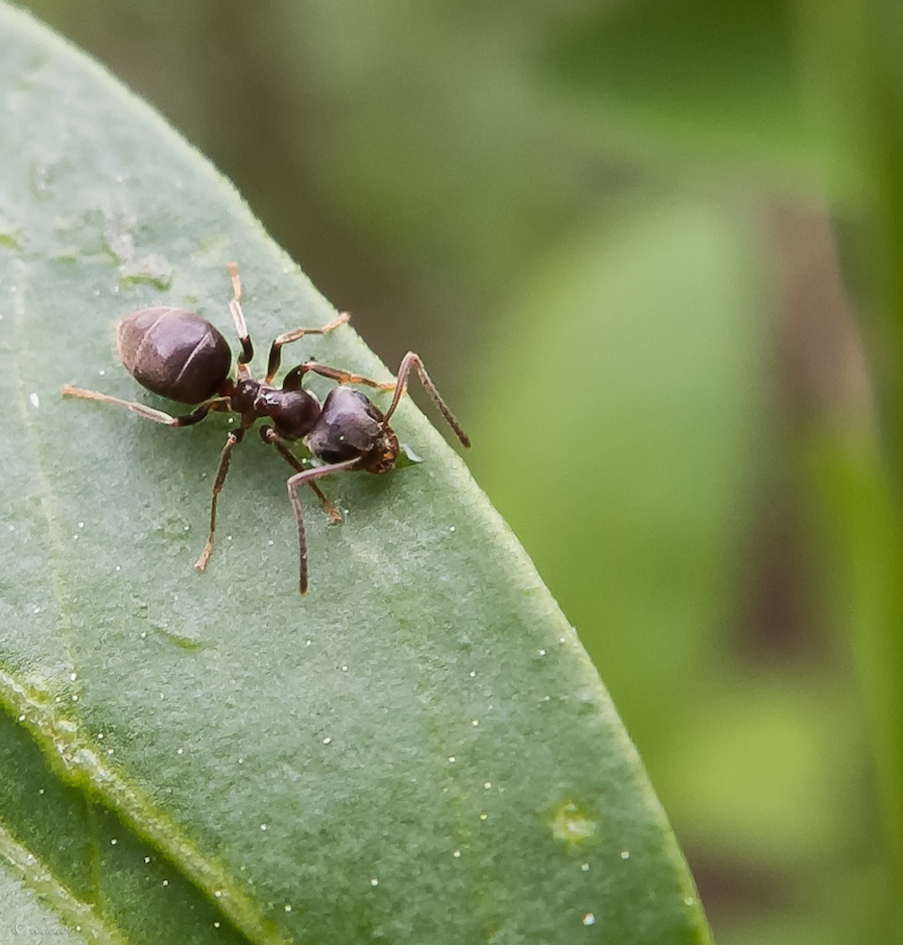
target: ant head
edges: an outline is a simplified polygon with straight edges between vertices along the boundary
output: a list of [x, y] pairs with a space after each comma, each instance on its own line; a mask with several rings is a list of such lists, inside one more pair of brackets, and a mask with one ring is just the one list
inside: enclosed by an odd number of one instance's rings
[[398, 441], [381, 412], [366, 396], [349, 387], [337, 387], [330, 392], [325, 401], [317, 423], [306, 439], [307, 445], [316, 456], [328, 463], [337, 463], [356, 458], [361, 460], [359, 468], [372, 472], [384, 472], [393, 466], [399, 453]]

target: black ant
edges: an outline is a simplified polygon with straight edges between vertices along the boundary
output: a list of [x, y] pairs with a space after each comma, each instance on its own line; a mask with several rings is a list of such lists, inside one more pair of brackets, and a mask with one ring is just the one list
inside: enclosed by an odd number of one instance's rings
[[[342, 313], [322, 328], [299, 328], [276, 337], [270, 348], [266, 376], [262, 382], [253, 378], [248, 365], [254, 354], [241, 304], [242, 289], [237, 263], [228, 264], [234, 295], [229, 306], [242, 348], [237, 360], [235, 381], [230, 378], [232, 353], [224, 337], [212, 324], [191, 311], [168, 306], [151, 307], [131, 313], [118, 326], [118, 345], [121, 362], [139, 383], [152, 392], [184, 404], [197, 405], [190, 413], [176, 417], [140, 403], [125, 401], [105, 394], [64, 385], [62, 394], [117, 404], [144, 418], [174, 427], [190, 426], [204, 419], [210, 411], [239, 413], [239, 427], [228, 434], [213, 486], [208, 539], [194, 568], [204, 571], [212, 549], [216, 526], [217, 502], [229, 469], [233, 450], [257, 419], [267, 418], [273, 422], [260, 428], [260, 435], [297, 471], [287, 479], [288, 495], [297, 520], [300, 555], [299, 591], [304, 595], [308, 586], [306, 535], [297, 487], [305, 483], [313, 489], [333, 523], [343, 518], [314, 481], [332, 473], [357, 470], [383, 474], [394, 466], [400, 451], [398, 439], [388, 423], [404, 392], [410, 371], [415, 370], [425, 389], [465, 447], [470, 447], [469, 439], [440, 396], [417, 354], [409, 351], [402, 360], [395, 381], [381, 382], [312, 361], [304, 362], [286, 373], [281, 388], [272, 385], [281, 365], [281, 347], [311, 334], [327, 334], [350, 320], [349, 313]], [[359, 391], [340, 386], [330, 391], [323, 404], [303, 386], [303, 378], [309, 371], [343, 384], [361, 384], [380, 390], [395, 390], [392, 400], [385, 414]], [[307, 469], [289, 448], [288, 442], [301, 439], [322, 464]]]

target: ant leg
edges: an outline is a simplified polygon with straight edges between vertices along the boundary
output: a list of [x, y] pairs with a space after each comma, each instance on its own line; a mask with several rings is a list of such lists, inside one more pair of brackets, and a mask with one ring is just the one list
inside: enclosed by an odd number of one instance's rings
[[296, 517], [298, 532], [300, 557], [299, 574], [299, 591], [302, 595], [307, 592], [308, 582], [307, 550], [306, 539], [301, 503], [296, 490], [298, 486], [304, 483], [310, 484], [314, 479], [340, 471], [353, 469], [359, 466], [360, 459], [356, 457], [350, 460], [326, 466], [307, 469], [297, 473], [289, 478], [286, 483], [290, 501]]
[[470, 440], [442, 398], [426, 371], [422, 361], [418, 355], [413, 352], [408, 352], [402, 360], [395, 385], [395, 392], [391, 403], [385, 414], [386, 423], [394, 412], [404, 392], [411, 369], [415, 369], [423, 386], [433, 402], [466, 448], [471, 446]]
[[396, 381], [380, 382], [340, 369], [332, 367], [316, 362], [307, 362], [292, 371], [289, 375], [300, 374], [310, 371], [335, 381], [340, 384], [356, 384], [365, 385], [380, 390], [393, 390], [396, 386]]
[[249, 371], [245, 366], [253, 359], [253, 346], [249, 336], [246, 322], [240, 302], [242, 295], [242, 286], [237, 263], [232, 261], [227, 267], [229, 272], [233, 290], [233, 297], [229, 304], [230, 310], [242, 348], [242, 352], [238, 358], [238, 376], [251, 376]]
[[211, 409], [223, 409], [218, 405], [230, 402], [228, 397], [219, 397], [203, 403], [188, 414], [179, 416], [173, 416], [163, 411], [158, 410], [137, 402], [130, 402], [98, 392], [77, 388], [67, 384], [62, 387], [62, 395], [104, 402], [122, 406], [141, 417], [163, 424], [175, 427], [181, 427], [191, 425], [204, 419]]
[[[266, 426], [260, 428], [261, 438], [267, 443], [275, 446], [280, 455], [298, 472], [304, 472], [308, 470], [289, 448], [285, 440], [280, 437], [272, 427]], [[339, 511], [318, 486], [315, 481], [310, 481], [308, 484], [318, 497], [323, 508], [333, 524], [339, 524], [343, 522], [343, 517]]]
[[343, 312], [322, 328], [301, 328], [281, 334], [273, 342], [270, 349], [265, 384], [271, 385], [279, 369], [281, 361], [281, 349], [283, 345], [299, 340], [306, 335], [311, 334], [324, 335], [334, 330], [341, 325], [347, 323], [350, 319], [350, 313]]
[[342, 524], [344, 520], [342, 514], [315, 482], [312, 481], [307, 483], [317, 496], [323, 509], [329, 517], [331, 524]]
[[216, 525], [218, 496], [221, 491], [229, 469], [233, 449], [243, 438], [246, 430], [243, 426], [229, 433], [226, 443], [221, 453], [217, 474], [212, 491], [210, 519], [208, 537], [202, 552], [194, 566], [200, 573], [205, 570], [207, 562], [212, 550]]

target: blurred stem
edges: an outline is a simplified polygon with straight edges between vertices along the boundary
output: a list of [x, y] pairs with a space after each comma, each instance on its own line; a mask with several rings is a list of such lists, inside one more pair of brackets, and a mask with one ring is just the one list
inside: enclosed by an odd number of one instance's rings
[[874, 164], [862, 168], [865, 174], [872, 174], [876, 197], [870, 223], [870, 237], [863, 245], [871, 257], [872, 281], [876, 291], [868, 307], [869, 315], [876, 323], [875, 341], [883, 346], [876, 353], [880, 372], [877, 379], [884, 445], [892, 478], [892, 488], [898, 496], [903, 496], [903, 75], [900, 51], [903, 46], [903, 24], [899, 8], [890, 13], [885, 2], [873, 4], [877, 13], [874, 23], [870, 74], [872, 78], [871, 98], [873, 146], [870, 150]]
[[[856, 193], [844, 193], [862, 212], [851, 247], [855, 272], [862, 284], [855, 286], [877, 397], [881, 434], [873, 435], [869, 418], [861, 415], [851, 424], [837, 424], [830, 446], [822, 444], [815, 452], [825, 477], [824, 507], [835, 522], [841, 594], [848, 599], [836, 601], [850, 621], [865, 705], [870, 718], [874, 754], [896, 883], [903, 884], [903, 209], [903, 13], [897, 0], [797, 0], [800, 51], [814, 118], [822, 126], [836, 165], [846, 167], [845, 178], [855, 181]], [[829, 189], [843, 194], [837, 180], [829, 180]], [[834, 174], [828, 157], [827, 175]]]
[[875, 762], [889, 848], [897, 880], [903, 879], [903, 740], [900, 736], [903, 729], [903, 636], [900, 632], [903, 608], [903, 518], [887, 481], [885, 467], [874, 440], [865, 426], [843, 429], [839, 425], [816, 438], [810, 459], [820, 507], [830, 510], [829, 559], [829, 597], [842, 622], [852, 628], [853, 645], [872, 733]]

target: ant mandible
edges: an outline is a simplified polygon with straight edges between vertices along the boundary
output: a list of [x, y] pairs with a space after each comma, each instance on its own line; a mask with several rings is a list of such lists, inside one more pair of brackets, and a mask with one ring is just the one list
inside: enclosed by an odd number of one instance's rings
[[[120, 405], [148, 420], [174, 427], [190, 426], [204, 419], [210, 411], [238, 413], [240, 426], [229, 433], [221, 454], [212, 493], [208, 538], [194, 568], [204, 571], [214, 544], [218, 498], [226, 478], [234, 449], [257, 420], [265, 417], [272, 422], [259, 428], [263, 441], [273, 446], [296, 472], [287, 479], [288, 495], [296, 518], [300, 553], [299, 591], [304, 595], [308, 586], [307, 544], [298, 487], [306, 483], [314, 490], [333, 523], [342, 521], [341, 514], [322, 492], [315, 480], [333, 473], [356, 470], [382, 474], [394, 466], [401, 448], [389, 422], [404, 392], [410, 372], [414, 369], [432, 400], [465, 447], [470, 447], [469, 439], [440, 396], [417, 354], [409, 351], [402, 360], [395, 381], [381, 382], [313, 361], [304, 362], [287, 372], [280, 388], [272, 385], [281, 363], [281, 347], [310, 334], [325, 335], [350, 320], [349, 313], [342, 313], [322, 328], [299, 328], [280, 335], [271, 343], [265, 380], [256, 380], [248, 367], [254, 352], [241, 305], [242, 288], [237, 263], [228, 264], [233, 291], [229, 307], [241, 345], [233, 381], [230, 376], [232, 353], [224, 337], [211, 323], [190, 311], [168, 306], [146, 308], [130, 314], [118, 326], [118, 345], [121, 362], [139, 383], [152, 392], [184, 404], [197, 405], [189, 414], [174, 416], [140, 403], [127, 401], [95, 391], [64, 385], [62, 394]], [[315, 395], [303, 387], [303, 377], [310, 371], [339, 383], [321, 404]], [[340, 385], [361, 384], [379, 390], [395, 390], [385, 414], [360, 392]], [[300, 439], [323, 464], [306, 468], [290, 449], [289, 442]]]

